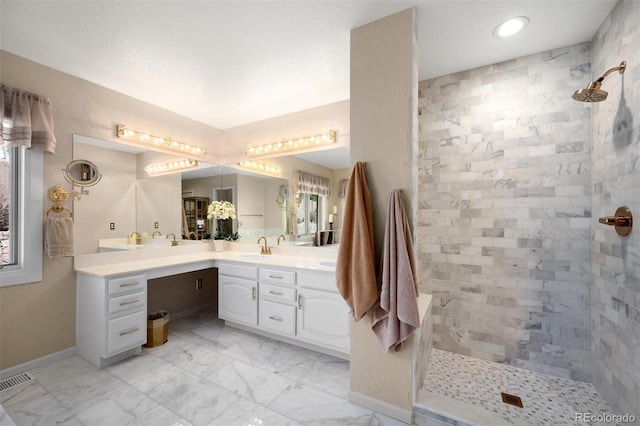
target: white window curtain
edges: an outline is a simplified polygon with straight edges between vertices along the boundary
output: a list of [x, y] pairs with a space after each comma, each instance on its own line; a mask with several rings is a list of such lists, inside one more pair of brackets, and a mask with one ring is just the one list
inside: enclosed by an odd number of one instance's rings
[[1, 92], [0, 101], [0, 110], [2, 114], [2, 120], [0, 120], [0, 131], [4, 143], [11, 147], [17, 146], [55, 153], [56, 141], [53, 129], [53, 120], [49, 98], [21, 90], [2, 85], [0, 87]]
[[338, 195], [341, 199], [346, 197], [346, 192], [349, 180], [347, 179], [341, 179], [338, 184], [339, 188]]
[[299, 170], [294, 170], [293, 191], [305, 193], [316, 194], [321, 196], [330, 197], [331, 193], [330, 185], [331, 187], [330, 179], [325, 177], [314, 175], [310, 173]]

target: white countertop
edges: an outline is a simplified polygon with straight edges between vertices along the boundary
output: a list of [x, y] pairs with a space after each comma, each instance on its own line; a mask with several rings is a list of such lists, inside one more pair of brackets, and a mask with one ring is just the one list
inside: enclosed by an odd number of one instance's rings
[[141, 258], [130, 254], [126, 257], [120, 256], [115, 257], [91, 258], [91, 261], [76, 261], [75, 268], [76, 272], [103, 277], [107, 277], [126, 274], [139, 273], [147, 273], [148, 278], [154, 278], [214, 267], [223, 262], [239, 262], [261, 266], [269, 266], [302, 269], [328, 273], [334, 273], [336, 267], [324, 266], [319, 262], [335, 261], [335, 259], [292, 255], [270, 255], [254, 259], [258, 253], [243, 251], [227, 251], [217, 252], [208, 250], [189, 253], [183, 253], [172, 255], [167, 255], [168, 251], [158, 252], [158, 257], [145, 256]]

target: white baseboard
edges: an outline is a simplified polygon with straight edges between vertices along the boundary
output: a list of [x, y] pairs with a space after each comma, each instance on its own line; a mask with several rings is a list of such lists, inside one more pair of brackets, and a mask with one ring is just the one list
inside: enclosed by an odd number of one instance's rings
[[388, 403], [354, 391], [350, 391], [348, 395], [348, 400], [353, 403], [359, 405], [377, 412], [408, 424], [413, 424], [413, 411], [404, 409]]
[[45, 365], [68, 357], [74, 356], [77, 352], [75, 346], [70, 348], [41, 357], [0, 371], [0, 381], [16, 375]]

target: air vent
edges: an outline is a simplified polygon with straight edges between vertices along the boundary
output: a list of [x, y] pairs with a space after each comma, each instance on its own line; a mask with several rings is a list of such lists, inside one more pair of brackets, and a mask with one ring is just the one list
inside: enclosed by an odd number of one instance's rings
[[515, 395], [513, 395], [502, 392], [501, 395], [502, 397], [502, 401], [507, 404], [519, 407], [519, 408], [523, 408], [523, 404], [521, 398]]
[[29, 373], [23, 373], [0, 381], [0, 391], [4, 391], [28, 382], [35, 380], [33, 376]]

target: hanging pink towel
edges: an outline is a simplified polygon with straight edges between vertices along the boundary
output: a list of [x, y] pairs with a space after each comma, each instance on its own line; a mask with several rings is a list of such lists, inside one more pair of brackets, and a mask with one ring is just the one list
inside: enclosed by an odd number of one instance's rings
[[371, 202], [365, 172], [365, 163], [357, 162], [353, 167], [346, 194], [343, 223], [336, 267], [336, 284], [339, 291], [351, 310], [356, 321], [363, 317], [366, 313], [376, 302], [378, 298], [378, 292], [375, 268], [375, 256]]
[[419, 313], [417, 301], [419, 291], [415, 274], [414, 258], [411, 232], [404, 206], [404, 201], [401, 191], [395, 189], [391, 194], [387, 214], [380, 273], [381, 289], [379, 304], [373, 312], [372, 327], [385, 353], [392, 347], [395, 351], [400, 351], [405, 341], [419, 325]]

